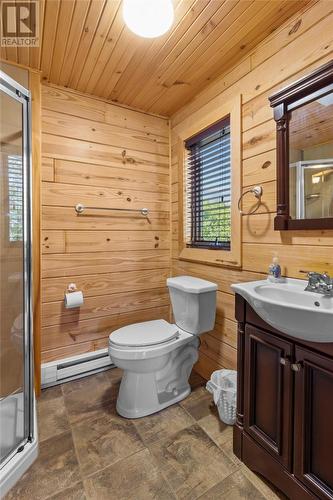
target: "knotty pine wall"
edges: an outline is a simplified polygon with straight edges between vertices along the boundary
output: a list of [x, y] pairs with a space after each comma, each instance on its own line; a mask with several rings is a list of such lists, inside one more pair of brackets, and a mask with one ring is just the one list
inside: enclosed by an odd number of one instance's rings
[[[130, 323], [168, 317], [169, 303], [165, 281], [170, 272], [169, 173], [169, 125], [166, 119], [135, 111], [71, 91], [44, 85], [42, 91], [42, 347], [42, 361], [49, 361], [106, 347], [109, 332]], [[149, 221], [137, 214], [88, 210], [81, 216], [75, 215], [74, 206], [78, 203], [99, 207], [138, 208], [147, 207], [150, 211]], [[79, 309], [65, 309], [63, 303], [64, 292], [71, 281], [84, 292], [85, 304]]]
[[[174, 275], [189, 274], [218, 282], [218, 295], [217, 318], [214, 331], [203, 335], [197, 370], [207, 378], [212, 371], [221, 367], [234, 368], [236, 364], [236, 324], [234, 320], [234, 298], [229, 285], [234, 282], [261, 279], [265, 276], [275, 250], [279, 255], [284, 274], [291, 277], [305, 278], [299, 270], [325, 270], [333, 272], [333, 231], [311, 231], [277, 232], [272, 229], [276, 206], [275, 124], [268, 100], [270, 94], [304, 75], [333, 58], [333, 1], [322, 0], [312, 3], [310, 7], [290, 20], [258, 46], [250, 55], [244, 58], [226, 74], [216, 80], [205, 90], [172, 117], [172, 160], [171, 164], [173, 261], [172, 270]], [[177, 143], [180, 132], [236, 94], [242, 94], [242, 184], [244, 189], [260, 183], [264, 189], [263, 204], [257, 214], [242, 217], [242, 270], [234, 270], [179, 260], [178, 237], [178, 170]], [[246, 197], [243, 209], [248, 210], [253, 204], [252, 197]]]

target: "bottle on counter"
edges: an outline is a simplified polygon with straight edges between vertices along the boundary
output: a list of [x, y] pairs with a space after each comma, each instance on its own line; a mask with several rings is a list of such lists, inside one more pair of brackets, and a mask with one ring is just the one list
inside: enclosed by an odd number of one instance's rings
[[282, 278], [281, 277], [281, 267], [279, 263], [279, 259], [276, 255], [274, 258], [273, 256], [272, 262], [269, 267], [268, 274], [268, 280], [272, 282], [281, 282]]

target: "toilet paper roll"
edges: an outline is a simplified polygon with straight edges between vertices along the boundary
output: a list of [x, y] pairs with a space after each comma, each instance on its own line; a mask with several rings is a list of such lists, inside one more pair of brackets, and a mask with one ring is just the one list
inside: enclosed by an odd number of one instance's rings
[[64, 299], [64, 303], [66, 308], [71, 308], [80, 307], [84, 302], [83, 294], [82, 291], [75, 291], [77, 292], [66, 293]]

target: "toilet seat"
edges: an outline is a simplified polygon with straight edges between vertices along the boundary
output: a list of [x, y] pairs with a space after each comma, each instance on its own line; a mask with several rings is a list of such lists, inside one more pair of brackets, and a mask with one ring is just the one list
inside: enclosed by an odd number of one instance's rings
[[144, 347], [153, 346], [171, 341], [178, 337], [179, 333], [177, 326], [162, 319], [160, 320], [156, 320], [132, 324], [121, 328], [113, 332], [110, 336], [110, 344], [121, 347]]

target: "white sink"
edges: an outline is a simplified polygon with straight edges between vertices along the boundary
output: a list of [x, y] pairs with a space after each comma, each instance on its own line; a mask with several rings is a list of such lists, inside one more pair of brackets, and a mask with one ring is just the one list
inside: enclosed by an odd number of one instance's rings
[[304, 290], [307, 284], [305, 280], [291, 279], [287, 278], [280, 283], [273, 283], [267, 280], [236, 284], [231, 285], [232, 290], [241, 295], [252, 307], [261, 318], [274, 328], [293, 337], [308, 341], [319, 342], [333, 342], [333, 297], [310, 292]]

